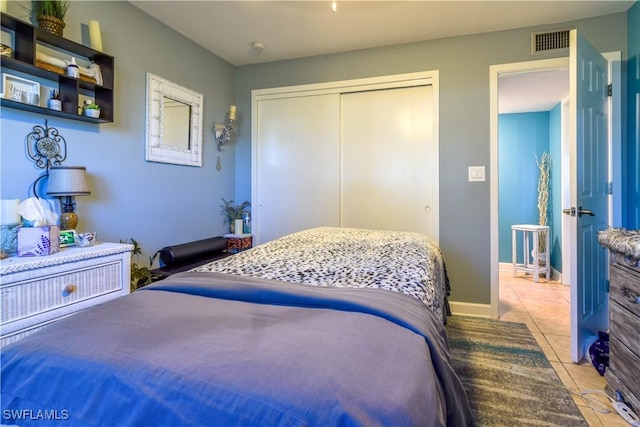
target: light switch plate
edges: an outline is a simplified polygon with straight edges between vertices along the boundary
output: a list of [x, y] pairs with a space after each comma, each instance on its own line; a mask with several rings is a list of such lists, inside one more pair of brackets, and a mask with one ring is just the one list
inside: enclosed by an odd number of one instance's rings
[[471, 182], [484, 182], [485, 180], [485, 166], [469, 166], [468, 169], [468, 181]]

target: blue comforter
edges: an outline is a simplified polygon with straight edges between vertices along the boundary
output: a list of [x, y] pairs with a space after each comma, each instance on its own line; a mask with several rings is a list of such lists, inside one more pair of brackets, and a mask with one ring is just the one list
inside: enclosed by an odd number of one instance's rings
[[128, 296], [99, 305], [62, 320], [2, 349], [1, 360], [1, 393], [2, 423], [23, 425], [110, 426], [473, 426], [465, 391], [451, 367], [443, 324], [419, 301], [403, 294], [375, 289], [319, 288], [276, 281], [214, 273], [180, 273]]

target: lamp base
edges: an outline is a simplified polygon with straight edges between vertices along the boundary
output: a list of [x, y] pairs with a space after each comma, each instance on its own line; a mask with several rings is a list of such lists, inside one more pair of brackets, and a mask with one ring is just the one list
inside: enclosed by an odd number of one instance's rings
[[60, 219], [61, 230], [75, 230], [78, 222], [78, 215], [74, 212], [62, 212]]

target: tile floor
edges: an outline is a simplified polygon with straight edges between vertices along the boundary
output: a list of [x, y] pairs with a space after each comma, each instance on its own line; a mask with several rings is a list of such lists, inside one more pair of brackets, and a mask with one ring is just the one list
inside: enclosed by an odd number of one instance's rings
[[[533, 276], [519, 272], [515, 278], [511, 269], [501, 269], [499, 277], [500, 294], [500, 320], [526, 323], [565, 386], [577, 392], [588, 390], [604, 390], [606, 381], [587, 360], [577, 365], [570, 360], [570, 288], [554, 280], [548, 282], [542, 277], [537, 284], [533, 280]], [[590, 426], [622, 427], [629, 426], [615, 411], [605, 414], [592, 410], [581, 397], [572, 394], [577, 405]], [[602, 401], [608, 401], [604, 396], [590, 395]]]

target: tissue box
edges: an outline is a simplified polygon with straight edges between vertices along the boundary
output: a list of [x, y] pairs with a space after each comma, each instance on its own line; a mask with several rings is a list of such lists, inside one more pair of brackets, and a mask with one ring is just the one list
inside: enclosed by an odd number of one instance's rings
[[19, 227], [17, 234], [17, 256], [37, 256], [50, 255], [58, 252], [60, 248], [60, 244], [59, 240], [60, 230], [57, 225], [49, 225], [51, 226], [33, 227]]
[[8, 255], [17, 253], [17, 231], [20, 226], [16, 224], [14, 225], [0, 225], [0, 249]]

